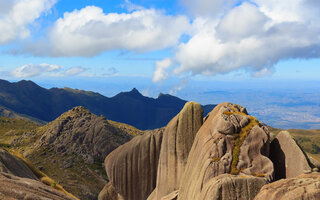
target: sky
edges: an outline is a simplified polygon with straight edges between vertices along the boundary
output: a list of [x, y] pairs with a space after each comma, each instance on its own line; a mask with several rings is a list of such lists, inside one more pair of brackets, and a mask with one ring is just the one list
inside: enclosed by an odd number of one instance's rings
[[154, 96], [161, 92], [177, 95], [184, 88], [197, 90], [194, 85], [210, 90], [211, 85], [220, 84], [223, 90], [224, 82], [251, 83], [283, 81], [292, 82], [320, 81], [320, 20], [320, 1], [310, 0], [240, 0], [82, 0], [0, 0], [0, 79], [15, 81], [25, 79], [34, 81], [44, 87], [68, 87], [96, 91], [108, 96], [111, 96], [121, 91], [136, 87], [145, 95]]

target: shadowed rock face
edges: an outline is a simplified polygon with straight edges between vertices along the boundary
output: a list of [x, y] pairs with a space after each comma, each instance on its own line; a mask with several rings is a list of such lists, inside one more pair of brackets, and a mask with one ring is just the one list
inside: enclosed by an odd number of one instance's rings
[[284, 178], [292, 178], [311, 170], [311, 168], [304, 153], [296, 143], [288, 131], [281, 131], [277, 136], [271, 143], [271, 148], [270, 157], [274, 164], [275, 170], [275, 179], [278, 180]]
[[190, 151], [185, 172], [180, 186], [178, 200], [189, 200], [202, 199], [198, 197], [200, 193], [206, 193], [205, 189], [209, 189], [210, 187], [204, 188], [204, 186], [213, 178], [221, 174], [229, 173], [236, 174], [264, 176], [268, 180], [273, 180], [273, 163], [268, 159], [269, 153], [269, 135], [267, 129], [254, 118], [247, 115], [246, 108], [230, 103], [224, 103], [217, 106], [206, 118], [204, 123], [197, 134], [192, 147]]
[[301, 200], [299, 199], [308, 200], [315, 200], [320, 199], [320, 173], [312, 173], [310, 174], [303, 174], [294, 178], [286, 179], [282, 179], [273, 183], [268, 184], [262, 187], [261, 190], [255, 198], [255, 200], [285, 200], [292, 199]]
[[156, 186], [157, 169], [163, 132], [163, 129], [156, 129], [156, 130], [147, 132], [143, 135], [134, 137], [131, 141], [119, 147], [107, 156], [105, 160], [105, 165], [107, 174], [111, 183], [119, 194], [126, 200], [142, 200], [147, 198]]
[[9, 153], [5, 150], [1, 148], [0, 149], [0, 172], [3, 172], [12, 175], [24, 178], [35, 179], [33, 180], [38, 180], [38, 179], [33, 173], [24, 163], [24, 162], [17, 158], [16, 158]]
[[111, 125], [104, 117], [99, 117], [82, 107], [76, 107], [62, 115], [54, 121], [41, 128], [40, 131], [44, 133], [37, 145], [40, 146], [51, 147], [58, 153], [75, 153], [83, 157], [86, 162], [92, 163], [96, 160], [103, 162], [107, 154], [108, 154], [120, 145], [130, 140], [132, 137], [124, 131]]
[[26, 178], [22, 178], [4, 173], [0, 173], [0, 199], [9, 200], [22, 200], [20, 199], [29, 200], [40, 200], [44, 199], [67, 200], [71, 200], [74, 198], [69, 197], [62, 193], [56, 190], [51, 187], [44, 184], [38, 181]]
[[156, 199], [159, 199], [169, 194], [174, 191], [179, 189], [180, 182], [184, 172], [187, 161], [188, 156], [197, 132], [201, 126], [203, 122], [203, 111], [201, 105], [197, 103], [191, 102], [187, 102], [181, 112], [171, 120], [166, 127], [164, 132], [160, 155], [157, 177], [157, 185], [155, 191]]
[[233, 176], [229, 174], [222, 174], [212, 179], [205, 184], [203, 189], [200, 195], [199, 199], [208, 200], [234, 199], [241, 200], [252, 200], [257, 195], [261, 188], [263, 186], [269, 182], [264, 178], [255, 177], [251, 176]]

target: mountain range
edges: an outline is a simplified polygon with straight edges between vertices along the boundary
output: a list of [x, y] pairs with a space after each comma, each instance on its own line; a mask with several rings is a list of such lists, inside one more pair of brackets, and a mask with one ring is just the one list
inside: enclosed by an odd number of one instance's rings
[[[33, 82], [24, 80], [17, 82], [11, 82], [4, 80], [0, 80], [0, 109], [0, 115], [16, 115], [17, 113], [25, 117], [35, 118], [45, 122], [52, 121], [65, 112], [76, 106], [84, 106], [97, 115], [102, 115], [111, 120], [128, 124], [143, 130], [159, 128], [165, 126], [182, 108], [187, 101], [181, 99], [172, 95], [160, 93], [157, 98], [152, 98], [144, 96], [135, 88], [128, 92], [122, 92], [110, 98], [94, 92], [68, 88], [57, 88], [45, 89]], [[214, 105], [203, 105], [204, 116], [216, 106]]]

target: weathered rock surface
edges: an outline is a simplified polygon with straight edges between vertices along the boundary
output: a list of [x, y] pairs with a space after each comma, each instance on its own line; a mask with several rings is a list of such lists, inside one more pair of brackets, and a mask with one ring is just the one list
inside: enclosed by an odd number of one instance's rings
[[261, 190], [255, 198], [255, 200], [303, 200], [316, 200], [320, 199], [320, 173], [312, 173], [308, 174], [303, 174], [297, 177], [288, 179], [282, 179], [278, 181], [263, 186]]
[[193, 200], [198, 199], [200, 193], [204, 193], [211, 188], [209, 187], [204, 188], [205, 185], [218, 175], [228, 173], [237, 174], [262, 176], [269, 180], [273, 180], [273, 163], [268, 159], [269, 153], [269, 137], [268, 130], [254, 118], [248, 115], [244, 107], [229, 103], [224, 103], [217, 106], [206, 118], [204, 123], [197, 134], [192, 147], [190, 151], [185, 172], [180, 186], [178, 200]]
[[229, 199], [244, 200], [252, 200], [259, 192], [262, 186], [263, 186], [269, 182], [265, 178], [261, 178], [252, 176], [245, 176], [241, 175], [239, 176], [235, 176], [228, 174], [223, 174], [211, 179], [205, 184], [201, 193], [198, 199], [201, 200], [225, 200]]
[[154, 189], [156, 185], [156, 180], [158, 164], [163, 133], [163, 129], [156, 129], [156, 130], [147, 132], [143, 135], [137, 136], [127, 143], [119, 147], [107, 156], [105, 160], [105, 166], [107, 174], [111, 183], [123, 198], [127, 200], [142, 200], [147, 198]]
[[197, 103], [193, 102], [187, 102], [181, 112], [171, 120], [165, 128], [161, 149], [157, 177], [157, 185], [155, 191], [155, 195], [156, 199], [160, 199], [174, 191], [179, 189], [180, 181], [183, 175], [187, 161], [188, 156], [197, 132], [201, 126], [203, 122], [203, 111], [201, 105]]
[[67, 152], [68, 153], [74, 153], [83, 157], [84, 160], [88, 163], [92, 163], [97, 160], [102, 162], [109, 153], [122, 144], [128, 141], [132, 138], [128, 133], [112, 125], [103, 117], [99, 117], [84, 108], [80, 106], [81, 107], [76, 107], [63, 114], [54, 121], [41, 128], [42, 136], [37, 145], [39, 146], [52, 147], [56, 152], [61, 153]]
[[292, 178], [309, 171], [311, 171], [311, 168], [304, 153], [296, 143], [288, 131], [281, 131], [271, 143], [270, 159], [273, 161], [275, 170], [275, 181], [283, 178]]
[[109, 182], [103, 189], [100, 193], [98, 197], [98, 200], [123, 200], [123, 199], [120, 194], [117, 193], [113, 185]]
[[17, 158], [12, 155], [5, 150], [1, 148], [0, 149], [0, 172], [3, 172], [12, 175], [24, 178], [35, 179], [33, 180], [38, 180], [38, 179], [33, 173], [24, 163], [24, 162]]
[[4, 173], [0, 173], [0, 200], [42, 200], [46, 199], [63, 200], [70, 200], [74, 199], [56, 190], [51, 187], [44, 184], [38, 181], [26, 178], [22, 178]]

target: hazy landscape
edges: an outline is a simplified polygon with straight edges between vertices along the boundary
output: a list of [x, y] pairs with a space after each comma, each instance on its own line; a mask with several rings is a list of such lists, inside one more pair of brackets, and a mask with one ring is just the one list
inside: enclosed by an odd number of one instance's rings
[[320, 0], [123, 0], [113, 1], [91, 0], [0, 0], [0, 200], [320, 200]]

